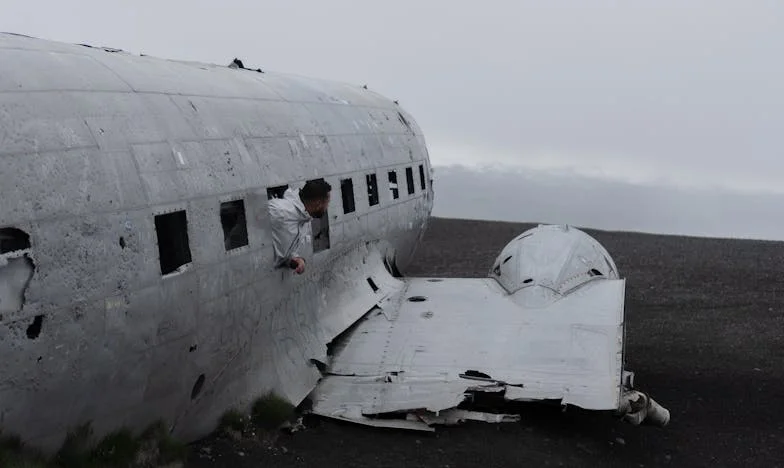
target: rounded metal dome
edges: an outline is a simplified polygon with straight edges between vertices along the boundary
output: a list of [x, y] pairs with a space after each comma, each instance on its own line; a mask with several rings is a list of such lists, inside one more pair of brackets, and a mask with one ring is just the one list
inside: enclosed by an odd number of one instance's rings
[[495, 278], [510, 295], [522, 290], [530, 290], [529, 295], [539, 297], [534, 302], [551, 301], [591, 281], [598, 279], [618, 279], [619, 275], [615, 263], [607, 251], [598, 241], [579, 229], [562, 225], [541, 225], [523, 233], [507, 244], [493, 263], [489, 276]]

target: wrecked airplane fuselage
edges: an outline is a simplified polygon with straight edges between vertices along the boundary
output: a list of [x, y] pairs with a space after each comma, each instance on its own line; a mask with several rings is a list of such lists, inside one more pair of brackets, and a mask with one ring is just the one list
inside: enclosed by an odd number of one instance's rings
[[[269, 390], [297, 404], [322, 378], [314, 360], [326, 355], [327, 343], [372, 308], [385, 287], [381, 272], [407, 265], [432, 207], [431, 172], [423, 137], [413, 118], [392, 101], [359, 86], [197, 63], [186, 63], [0, 33], [0, 355], [0, 429], [46, 451], [57, 450], [68, 432], [89, 422], [96, 438], [123, 427], [137, 432], [163, 419], [176, 437], [187, 441], [210, 433], [227, 409], [244, 409]], [[313, 232], [320, 233], [303, 276], [275, 268], [266, 202], [282, 188], [324, 177], [334, 189], [323, 227], [314, 222]], [[390, 191], [390, 172], [408, 184]]]
[[[442, 324], [445, 330], [483, 345], [465, 329], [478, 319], [466, 306], [471, 303], [500, 320], [482, 322], [486, 339], [497, 326], [509, 341], [478, 349], [478, 359], [440, 353], [435, 363], [446, 368], [419, 377], [450, 386], [449, 401], [430, 396], [420, 384], [409, 387], [434, 409], [460, 402], [466, 388], [505, 385], [506, 397], [554, 395], [578, 405], [639, 408], [625, 402], [621, 355], [622, 304], [614, 302], [624, 289], [619, 279], [589, 281], [583, 269], [556, 286], [579, 286], [574, 292], [550, 291], [540, 272], [531, 276], [537, 284], [512, 293], [505, 289], [509, 268], [531, 268], [523, 259], [499, 263], [497, 278], [435, 281], [398, 279], [395, 274], [406, 267], [426, 227], [433, 200], [431, 169], [424, 138], [414, 119], [393, 101], [361, 87], [232, 67], [131, 56], [121, 51], [65, 44], [0, 33], [0, 354], [0, 429], [46, 451], [57, 449], [69, 431], [89, 422], [96, 438], [123, 427], [137, 432], [162, 419], [179, 439], [192, 440], [210, 433], [227, 409], [247, 409], [256, 398], [271, 391], [297, 404], [316, 389], [324, 405], [343, 405], [350, 414], [369, 414], [364, 401], [347, 402], [329, 385], [357, 387], [347, 381], [352, 348], [365, 344], [355, 338], [358, 326], [389, 334], [373, 314], [379, 309], [407, 323]], [[304, 276], [274, 268], [267, 201], [283, 190], [322, 177], [334, 187], [328, 215], [311, 226], [314, 240]], [[414, 365], [433, 356], [392, 336], [401, 363]], [[526, 343], [526, 322], [549, 328], [565, 342]], [[592, 318], [580, 326], [540, 321], [530, 304], [575, 319]], [[359, 373], [373, 380], [395, 371], [395, 363], [382, 355]], [[472, 299], [456, 309], [461, 321], [447, 320], [445, 308], [470, 292]], [[587, 294], [602, 310], [578, 315], [579, 299]], [[427, 349], [435, 349], [417, 327], [413, 329]], [[418, 378], [413, 367], [396, 379]], [[387, 401], [383, 410], [407, 409]], [[345, 345], [330, 355], [328, 345]], [[577, 368], [586, 379], [569, 373]]]

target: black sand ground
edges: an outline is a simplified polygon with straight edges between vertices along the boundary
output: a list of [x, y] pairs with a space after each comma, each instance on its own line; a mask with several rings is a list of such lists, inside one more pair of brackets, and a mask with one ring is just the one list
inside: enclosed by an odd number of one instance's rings
[[[355, 467], [650, 466], [784, 466], [784, 243], [736, 240], [706, 239], [586, 230], [607, 248], [627, 282], [627, 368], [636, 372], [636, 384], [671, 411], [671, 423], [667, 428], [633, 427], [604, 414], [533, 407], [523, 413], [521, 423], [495, 424], [471, 423], [426, 434], [363, 427], [311, 417], [305, 419], [306, 430], [280, 435], [275, 443], [252, 441], [235, 442], [217, 436], [193, 445], [188, 467], [263, 467], [346, 466]], [[484, 276], [501, 247], [531, 225], [434, 219], [408, 276]]]

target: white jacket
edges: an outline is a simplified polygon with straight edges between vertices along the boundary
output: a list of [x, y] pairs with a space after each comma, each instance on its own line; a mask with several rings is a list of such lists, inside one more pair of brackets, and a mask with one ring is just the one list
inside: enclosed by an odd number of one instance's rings
[[294, 257], [305, 257], [305, 252], [310, 236], [310, 222], [312, 218], [306, 210], [299, 197], [299, 192], [290, 188], [285, 191], [283, 198], [277, 198], [269, 200], [268, 205], [276, 266], [285, 266]]

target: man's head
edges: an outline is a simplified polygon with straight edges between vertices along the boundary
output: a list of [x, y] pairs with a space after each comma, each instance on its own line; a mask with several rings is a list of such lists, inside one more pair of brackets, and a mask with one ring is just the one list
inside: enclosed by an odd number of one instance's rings
[[330, 199], [331, 185], [322, 179], [308, 181], [301, 190], [300, 188], [299, 196], [309, 214], [315, 218], [320, 218], [326, 213]]

